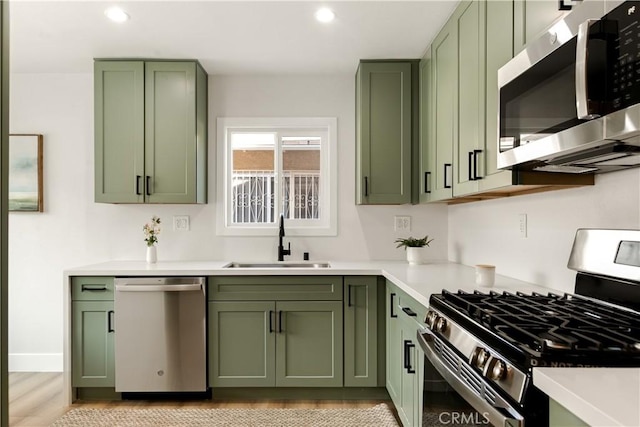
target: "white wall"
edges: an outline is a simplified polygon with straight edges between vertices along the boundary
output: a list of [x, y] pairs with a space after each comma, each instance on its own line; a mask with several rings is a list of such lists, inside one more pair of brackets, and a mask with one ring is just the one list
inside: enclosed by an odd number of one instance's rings
[[[113, 259], [144, 259], [145, 251], [141, 226], [155, 214], [165, 221], [158, 248], [159, 260], [226, 260], [276, 259], [277, 236], [263, 238], [219, 237], [215, 235], [215, 216], [214, 172], [209, 175], [209, 203], [205, 205], [114, 205], [93, 203], [93, 78], [91, 74], [12, 74], [11, 79], [11, 133], [44, 133], [44, 213], [11, 213], [9, 220], [9, 336], [10, 370], [62, 370], [62, 272], [66, 268]], [[413, 222], [412, 236], [428, 234], [436, 239], [429, 250], [433, 259], [447, 258], [447, 208], [443, 206], [354, 206], [355, 123], [354, 76], [209, 77], [209, 169], [215, 168], [215, 118], [219, 116], [330, 116], [338, 118], [339, 170], [338, 237], [292, 238], [293, 259], [302, 259], [302, 251], [310, 251], [312, 259], [332, 260], [404, 259], [404, 251], [395, 248], [393, 241], [398, 235], [393, 230], [393, 214], [411, 215]], [[169, 225], [172, 215], [190, 215], [191, 232], [173, 232]]]
[[[595, 186], [564, 190], [453, 206], [449, 207], [449, 259], [468, 265], [479, 263], [495, 264], [498, 273], [566, 292], [573, 292], [575, 272], [566, 267], [576, 230], [580, 228], [640, 228], [640, 168], [607, 174], [597, 175]], [[520, 238], [518, 215], [526, 212], [528, 223], [528, 237]]]

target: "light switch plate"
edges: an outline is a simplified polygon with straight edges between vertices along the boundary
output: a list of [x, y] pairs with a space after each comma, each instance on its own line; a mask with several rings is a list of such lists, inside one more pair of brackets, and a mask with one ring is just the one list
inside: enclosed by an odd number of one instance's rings
[[190, 217], [187, 215], [182, 215], [178, 216], [173, 216], [173, 227], [174, 231], [189, 231], [190, 229]]

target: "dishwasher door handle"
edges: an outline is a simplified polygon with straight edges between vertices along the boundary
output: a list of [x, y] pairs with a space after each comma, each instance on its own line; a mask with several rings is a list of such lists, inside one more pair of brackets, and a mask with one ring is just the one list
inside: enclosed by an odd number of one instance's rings
[[116, 285], [116, 291], [123, 292], [156, 292], [179, 291], [201, 291], [203, 284], [190, 284], [188, 285]]

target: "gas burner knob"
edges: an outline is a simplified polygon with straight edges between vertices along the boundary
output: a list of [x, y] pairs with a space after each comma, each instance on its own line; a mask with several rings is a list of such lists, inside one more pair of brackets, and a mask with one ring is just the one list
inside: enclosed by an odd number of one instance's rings
[[446, 331], [447, 327], [447, 322], [445, 318], [443, 317], [438, 316], [435, 325], [435, 330], [438, 332], [443, 333]]
[[434, 330], [435, 325], [438, 317], [435, 311], [428, 311], [427, 315], [425, 320], [429, 328], [429, 329]]
[[471, 360], [471, 364], [480, 369], [482, 369], [490, 358], [490, 354], [485, 348], [477, 347], [474, 351]]
[[495, 358], [489, 370], [488, 375], [490, 379], [497, 381], [501, 380], [506, 377], [507, 369], [506, 365], [504, 361]]

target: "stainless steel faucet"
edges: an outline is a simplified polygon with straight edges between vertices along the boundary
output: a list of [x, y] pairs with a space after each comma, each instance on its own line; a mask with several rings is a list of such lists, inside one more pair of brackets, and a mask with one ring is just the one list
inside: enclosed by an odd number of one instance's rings
[[291, 255], [291, 246], [289, 241], [288, 245], [288, 249], [284, 249], [283, 244], [283, 237], [285, 236], [284, 223], [284, 216], [282, 213], [280, 217], [279, 233], [278, 256], [278, 261], [284, 261], [284, 256], [287, 255], [287, 256]]

